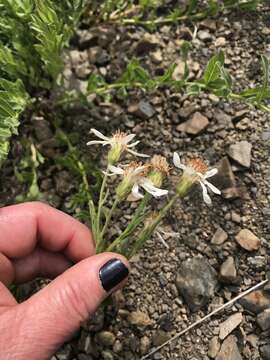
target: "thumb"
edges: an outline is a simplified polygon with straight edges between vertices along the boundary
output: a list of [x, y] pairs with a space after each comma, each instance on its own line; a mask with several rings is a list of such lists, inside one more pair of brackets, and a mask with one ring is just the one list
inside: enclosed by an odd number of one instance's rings
[[[97, 308], [110, 292], [122, 286], [124, 280], [128, 275], [128, 269], [127, 260], [117, 254], [109, 253], [103, 253], [86, 259], [75, 265], [53, 281], [46, 287], [33, 296], [28, 300], [17, 307], [19, 312], [17, 315], [21, 320], [20, 325], [20, 329], [23, 333], [23, 342], [20, 349], [20, 357], [15, 358], [18, 360], [28, 358], [30, 353], [32, 360], [38, 359], [39, 360], [49, 358], [55, 351], [75, 330], [79, 328], [80, 324], [94, 314]], [[21, 349], [25, 349], [23, 355]]]

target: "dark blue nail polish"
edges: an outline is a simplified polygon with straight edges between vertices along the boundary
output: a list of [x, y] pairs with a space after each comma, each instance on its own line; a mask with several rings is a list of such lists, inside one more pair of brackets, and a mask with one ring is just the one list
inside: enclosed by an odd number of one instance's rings
[[126, 265], [122, 263], [119, 259], [111, 259], [100, 268], [99, 275], [103, 288], [107, 291], [109, 291], [119, 284], [119, 283], [127, 277], [129, 273], [129, 271]]

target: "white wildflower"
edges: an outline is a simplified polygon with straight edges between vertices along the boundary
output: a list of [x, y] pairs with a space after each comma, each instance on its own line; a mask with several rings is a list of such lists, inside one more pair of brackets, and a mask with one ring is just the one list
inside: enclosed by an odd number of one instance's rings
[[143, 194], [140, 192], [140, 188], [142, 188], [153, 196], [158, 197], [166, 195], [168, 192], [167, 190], [161, 189], [155, 186], [151, 180], [146, 177], [149, 167], [148, 165], [143, 165], [136, 162], [132, 162], [127, 165], [125, 169], [111, 165], [109, 165], [108, 170], [111, 172], [106, 174], [109, 176], [120, 175], [124, 178], [117, 188], [116, 192], [118, 196], [122, 199], [126, 197], [130, 192], [132, 196], [132, 199], [137, 200], [143, 198]]
[[[175, 166], [183, 170], [184, 172], [182, 178], [185, 179], [184, 184], [188, 183], [191, 185], [197, 182], [201, 185], [204, 202], [209, 205], [212, 203], [207, 191], [207, 188], [211, 190], [214, 194], [221, 194], [221, 191], [208, 181], [206, 180], [214, 175], [219, 171], [215, 168], [208, 170], [207, 165], [200, 159], [193, 159], [189, 161], [187, 165], [181, 163], [179, 155], [174, 151], [173, 157], [173, 161]], [[183, 185], [183, 180], [182, 183]]]
[[100, 144], [104, 146], [108, 144], [111, 148], [108, 155], [108, 159], [110, 164], [116, 163], [120, 158], [121, 155], [125, 150], [133, 155], [141, 157], [148, 157], [148, 155], [139, 153], [133, 150], [133, 149], [140, 141], [131, 142], [136, 135], [132, 134], [127, 135], [126, 133], [119, 131], [115, 132], [111, 137], [107, 137], [97, 130], [92, 128], [90, 132], [97, 136], [100, 140], [96, 140], [90, 141], [86, 144], [89, 145]]

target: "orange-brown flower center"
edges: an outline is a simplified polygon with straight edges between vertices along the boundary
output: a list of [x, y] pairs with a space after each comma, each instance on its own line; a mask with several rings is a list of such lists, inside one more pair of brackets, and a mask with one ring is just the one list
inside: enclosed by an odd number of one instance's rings
[[156, 170], [166, 175], [170, 174], [169, 173], [170, 168], [168, 163], [165, 157], [158, 155], [154, 155], [152, 159], [150, 161], [150, 167], [154, 170]]
[[192, 168], [193, 169], [197, 172], [202, 173], [200, 174], [205, 174], [207, 172], [208, 168], [204, 161], [198, 158], [195, 158], [188, 161], [187, 166]]

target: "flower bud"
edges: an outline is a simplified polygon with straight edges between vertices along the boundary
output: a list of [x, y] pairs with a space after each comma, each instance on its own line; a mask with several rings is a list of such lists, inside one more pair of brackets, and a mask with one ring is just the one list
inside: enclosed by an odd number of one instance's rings
[[116, 194], [120, 201], [126, 199], [129, 194], [130, 194], [133, 184], [130, 178], [128, 177], [124, 177], [123, 179], [117, 187], [116, 190]]
[[152, 181], [153, 185], [160, 188], [164, 179], [168, 174], [169, 172], [169, 166], [167, 162], [166, 158], [159, 155], [154, 155], [149, 164], [150, 171], [148, 175], [148, 178]]
[[108, 164], [113, 165], [117, 163], [118, 162], [123, 151], [123, 147], [121, 143], [114, 142], [116, 143], [113, 145], [108, 153]]

